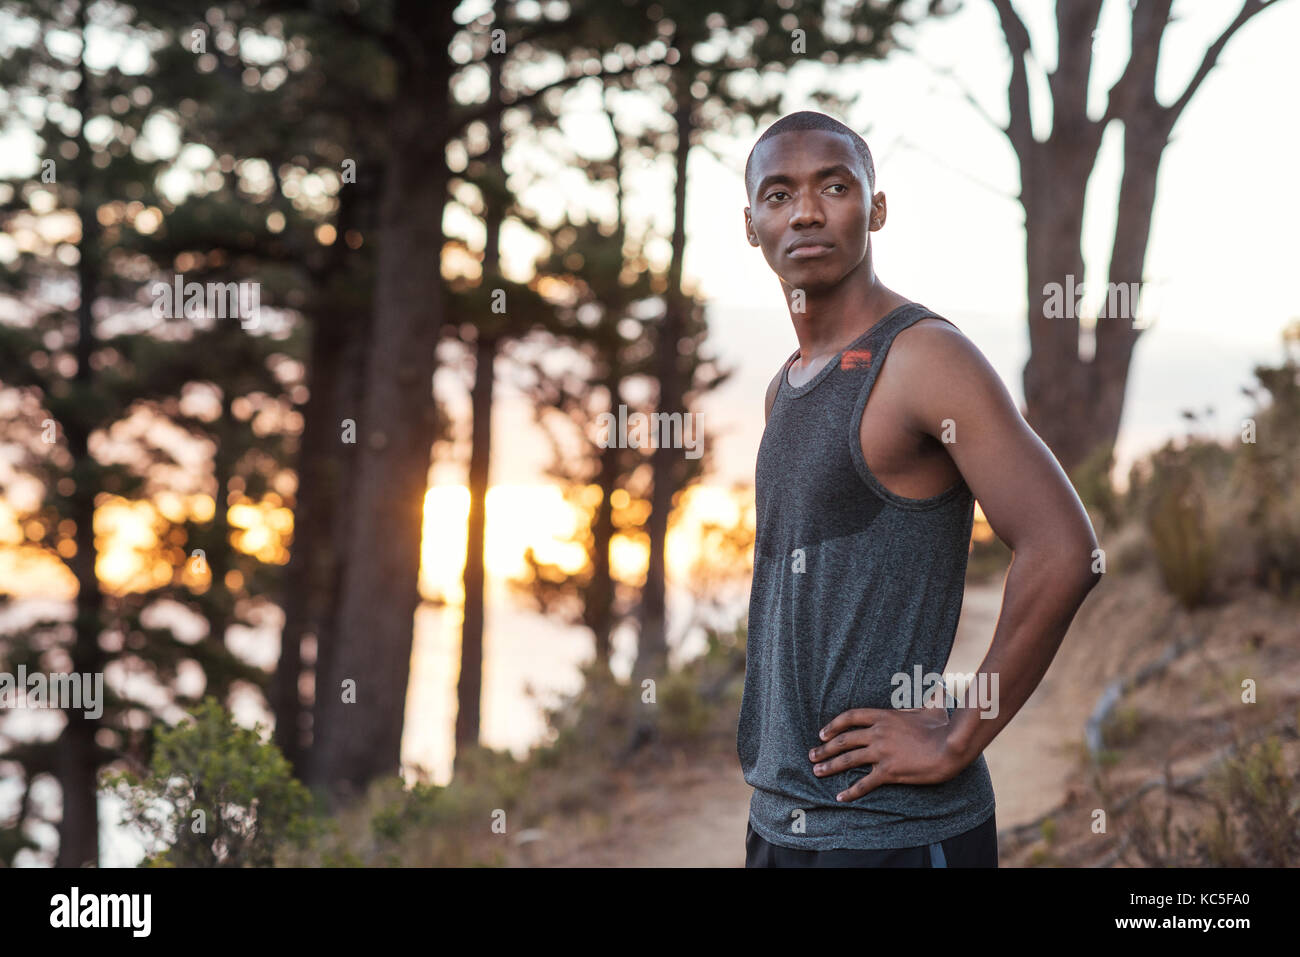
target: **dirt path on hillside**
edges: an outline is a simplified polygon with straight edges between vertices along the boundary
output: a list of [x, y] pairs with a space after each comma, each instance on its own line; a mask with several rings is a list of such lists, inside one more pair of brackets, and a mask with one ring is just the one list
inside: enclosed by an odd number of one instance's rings
[[[741, 867], [744, 862], [744, 840], [751, 789], [744, 781], [733, 749], [710, 756], [700, 756], [649, 776], [628, 772], [618, 778], [618, 795], [601, 817], [579, 817], [531, 837], [511, 854], [511, 863], [526, 866], [562, 866]], [[1078, 740], [1095, 695], [1064, 678], [1055, 662], [1033, 696], [985, 752], [995, 789], [999, 831], [1033, 819], [1059, 803], [1074, 763], [1069, 744]], [[949, 671], [974, 672], [991, 642], [1001, 599], [1001, 584], [972, 586], [967, 590]]]

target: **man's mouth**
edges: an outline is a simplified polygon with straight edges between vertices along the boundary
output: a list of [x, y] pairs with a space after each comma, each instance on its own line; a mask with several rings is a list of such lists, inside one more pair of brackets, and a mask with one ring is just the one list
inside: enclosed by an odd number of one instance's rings
[[801, 259], [808, 258], [817, 258], [829, 254], [832, 248], [832, 244], [822, 243], [806, 243], [793, 245], [788, 251], [788, 257]]

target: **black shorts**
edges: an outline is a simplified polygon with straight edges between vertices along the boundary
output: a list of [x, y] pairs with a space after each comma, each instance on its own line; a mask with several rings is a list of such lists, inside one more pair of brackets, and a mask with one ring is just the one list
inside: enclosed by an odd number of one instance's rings
[[847, 849], [815, 850], [790, 848], [770, 843], [760, 836], [747, 823], [745, 867], [998, 867], [997, 829], [994, 814], [981, 824], [967, 831], [933, 844], [902, 848], [861, 850]]

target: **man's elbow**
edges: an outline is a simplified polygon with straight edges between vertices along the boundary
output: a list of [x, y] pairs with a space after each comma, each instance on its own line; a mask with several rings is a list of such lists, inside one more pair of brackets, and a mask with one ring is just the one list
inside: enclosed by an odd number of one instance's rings
[[1076, 544], [1067, 549], [1067, 553], [1074, 558], [1068, 563], [1072, 574], [1067, 573], [1067, 577], [1074, 581], [1082, 595], [1086, 595], [1100, 583], [1105, 570], [1105, 554], [1098, 544], [1094, 535], [1078, 539]]
[[1072, 541], [1039, 541], [1034, 544], [1013, 550], [1014, 555], [1035, 566], [1049, 570], [1050, 578], [1062, 587], [1078, 593], [1080, 600], [1099, 584], [1105, 571], [1105, 555], [1094, 537], [1081, 537]]

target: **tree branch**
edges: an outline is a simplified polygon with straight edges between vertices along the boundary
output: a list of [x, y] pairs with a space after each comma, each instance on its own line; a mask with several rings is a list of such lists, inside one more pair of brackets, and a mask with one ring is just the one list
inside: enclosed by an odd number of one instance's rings
[[1171, 127], [1177, 119], [1199, 87], [1214, 67], [1221, 52], [1236, 31], [1257, 13], [1274, 4], [1277, 0], [1244, 0], [1242, 7], [1234, 19], [1207, 50], [1198, 69], [1182, 94], [1168, 109]]
[[1129, 125], [1137, 122], [1144, 95], [1147, 107], [1159, 107], [1154, 98], [1154, 84], [1155, 66], [1164, 30], [1170, 20], [1169, 12], [1173, 0], [1136, 0], [1131, 6], [1129, 58], [1121, 74], [1108, 92], [1107, 106], [1099, 125], [1104, 128], [1111, 120], [1124, 119]]
[[363, 36], [377, 43], [389, 54], [399, 59], [404, 57], [405, 52], [398, 40], [397, 34], [392, 30], [384, 30], [359, 15], [337, 7], [324, 12], [306, 0], [268, 0], [261, 9], [271, 14], [290, 14], [294, 13], [314, 16], [343, 30], [347, 33]]
[[1030, 38], [1026, 27], [1009, 0], [991, 0], [999, 16], [1000, 24], [1011, 55], [1012, 69], [1008, 90], [1009, 122], [1006, 132], [1023, 165], [1027, 165], [1034, 143], [1030, 118], [1028, 85], [1025, 59], [1031, 52]]
[[566, 88], [586, 79], [607, 79], [635, 72], [639, 70], [658, 65], [667, 65], [667, 60], [660, 59], [644, 63], [637, 63], [610, 71], [602, 70], [592, 73], [580, 72], [575, 75], [568, 76], [531, 92], [519, 95], [509, 103], [486, 102], [458, 112], [449, 118], [448, 137], [456, 135], [472, 122], [486, 119], [505, 108], [521, 106], [534, 101], [552, 91]]
[[1057, 0], [1056, 13], [1058, 40], [1057, 66], [1047, 77], [1053, 104], [1053, 128], [1057, 128], [1062, 122], [1075, 123], [1086, 120], [1086, 106], [1094, 43], [1102, 0]]
[[938, 65], [927, 60], [912, 48], [900, 45], [897, 50], [913, 56], [934, 73], [951, 80], [963, 97], [980, 115], [989, 125], [1009, 137], [1009, 128], [998, 122], [983, 106], [976, 98], [972, 92], [951, 68]]

